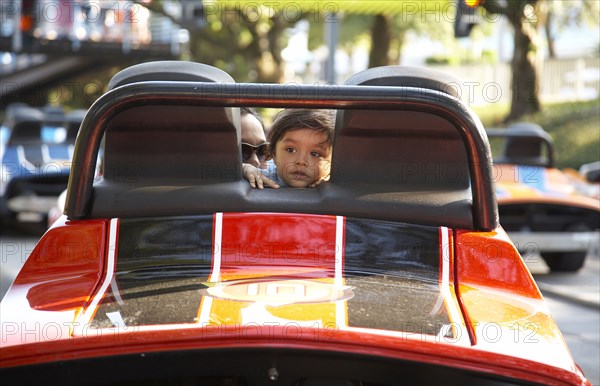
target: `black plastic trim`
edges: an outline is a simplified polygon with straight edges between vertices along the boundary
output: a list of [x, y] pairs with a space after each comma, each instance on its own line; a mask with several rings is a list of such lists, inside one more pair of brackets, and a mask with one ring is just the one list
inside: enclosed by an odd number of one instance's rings
[[436, 365], [374, 356], [322, 351], [274, 349], [219, 349], [188, 351], [170, 351], [155, 353], [63, 361], [5, 369], [0, 370], [0, 375], [5, 383], [15, 386], [42, 383], [46, 385], [169, 385], [196, 384], [200, 385], [265, 386], [351, 385], [378, 386], [400, 385], [453, 386], [489, 386], [536, 385], [529, 382], [441, 365]]

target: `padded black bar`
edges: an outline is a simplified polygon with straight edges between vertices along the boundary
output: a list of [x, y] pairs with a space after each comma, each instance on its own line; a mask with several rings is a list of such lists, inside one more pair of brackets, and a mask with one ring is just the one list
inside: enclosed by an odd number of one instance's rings
[[79, 219], [89, 216], [93, 192], [94, 171], [101, 140], [112, 118], [128, 109], [138, 106], [159, 105], [198, 106], [243, 106], [324, 108], [341, 109], [410, 110], [430, 113], [445, 118], [453, 124], [464, 142], [471, 173], [471, 187], [473, 198], [473, 225], [476, 229], [489, 230], [496, 228], [499, 223], [492, 177], [491, 154], [484, 129], [477, 116], [462, 102], [445, 92], [411, 87], [365, 86], [315, 86], [297, 85], [185, 82], [140, 82], [116, 88], [99, 98], [89, 110], [83, 122], [78, 138], [70, 180], [65, 212], [70, 218]]
[[[447, 226], [452, 228], [473, 229], [471, 192], [467, 190], [415, 190], [410, 186], [404, 186], [402, 191], [393, 190], [388, 186], [368, 184], [358, 185], [343, 185], [335, 183], [324, 183], [316, 188], [302, 189], [252, 189], [246, 180], [216, 184], [193, 185], [129, 186], [125, 184], [116, 184], [106, 180], [102, 180], [94, 185], [95, 196], [91, 210], [94, 218], [133, 218], [146, 217], [185, 216], [218, 212], [277, 212], [322, 214], [327, 215], [336, 214], [351, 217], [392, 221], [433, 226]], [[172, 202], [177, 204], [164, 205], [167, 197]], [[148, 215], [148, 208], [152, 208], [152, 212]]]

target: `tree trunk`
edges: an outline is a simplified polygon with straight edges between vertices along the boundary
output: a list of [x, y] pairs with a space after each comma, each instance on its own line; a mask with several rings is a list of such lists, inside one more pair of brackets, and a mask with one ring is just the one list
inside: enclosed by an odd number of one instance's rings
[[400, 64], [402, 61], [402, 51], [404, 46], [406, 42], [406, 31], [403, 29], [396, 33], [396, 41], [397, 47], [396, 49], [397, 51], [394, 59], [395, 63]]
[[511, 0], [507, 1], [493, 0], [488, 0], [480, 4], [489, 14], [500, 14], [506, 16], [514, 29], [514, 51], [511, 63], [512, 78], [511, 87], [511, 103], [509, 115], [503, 120], [506, 122], [519, 119], [524, 115], [542, 110], [539, 98], [539, 77], [536, 60], [537, 50], [537, 28], [539, 21], [539, 8], [535, 12], [525, 15], [526, 7], [540, 7], [543, 3], [538, 0]]
[[556, 58], [555, 45], [555, 41], [554, 36], [552, 30], [553, 12], [549, 10], [546, 17], [546, 21], [544, 25], [546, 36], [547, 41], [548, 53], [549, 58]]
[[391, 38], [390, 17], [385, 15], [379, 14], [374, 17], [371, 32], [371, 48], [369, 58], [369, 68], [373, 67], [389, 65], [390, 64], [389, 53], [391, 42]]
[[537, 48], [535, 45], [537, 34], [535, 27], [520, 17], [510, 20], [514, 28], [514, 54], [511, 63], [512, 76], [511, 89], [512, 94], [510, 112], [505, 120], [506, 122], [516, 120], [527, 114], [537, 112], [541, 110], [541, 104], [539, 98], [539, 80], [538, 71], [536, 63], [536, 54]]
[[281, 56], [281, 52], [283, 48], [281, 42], [282, 33], [291, 25], [280, 14], [276, 14], [272, 19], [272, 25], [266, 34], [266, 35], [261, 38], [264, 39], [261, 43], [262, 46], [268, 47], [268, 49], [262, 51], [259, 59], [257, 63], [258, 79], [260, 82], [275, 83], [279, 83], [283, 81], [283, 76], [284, 72], [283, 65], [283, 59]]

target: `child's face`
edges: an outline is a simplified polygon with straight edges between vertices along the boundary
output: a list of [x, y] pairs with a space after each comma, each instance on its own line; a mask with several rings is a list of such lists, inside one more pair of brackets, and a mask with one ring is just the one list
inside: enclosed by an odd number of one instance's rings
[[310, 129], [299, 129], [286, 132], [280, 140], [275, 144], [274, 161], [277, 166], [277, 172], [279, 176], [288, 186], [296, 188], [303, 188], [325, 177], [329, 176], [331, 163], [331, 145], [325, 143], [326, 139], [325, 135]]

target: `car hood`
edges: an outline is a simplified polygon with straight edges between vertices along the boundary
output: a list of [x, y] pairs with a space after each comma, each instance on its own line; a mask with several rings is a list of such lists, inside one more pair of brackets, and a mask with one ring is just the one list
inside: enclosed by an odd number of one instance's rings
[[115, 273], [90, 322], [94, 328], [135, 327], [181, 324], [227, 326], [245, 325], [365, 328], [455, 338], [451, 325], [452, 318], [446, 307], [440, 285], [440, 228], [428, 227], [328, 216], [265, 214], [224, 214], [191, 218], [120, 220], [118, 247], [115, 257]]

